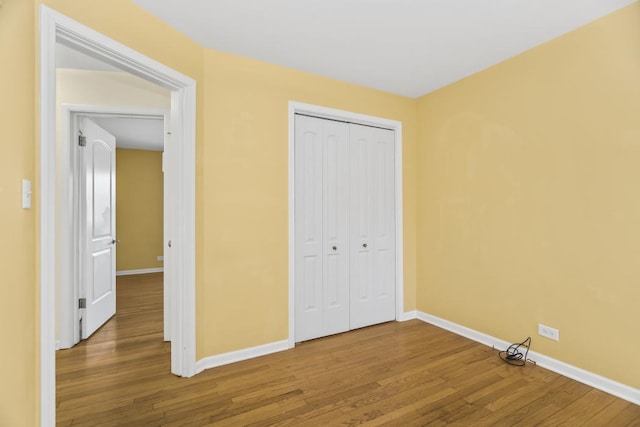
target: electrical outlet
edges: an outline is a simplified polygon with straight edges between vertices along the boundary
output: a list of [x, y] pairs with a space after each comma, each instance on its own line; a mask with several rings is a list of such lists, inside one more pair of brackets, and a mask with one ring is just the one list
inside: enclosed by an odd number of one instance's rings
[[559, 330], [542, 324], [538, 324], [538, 334], [544, 337], [557, 341], [559, 341]]
[[164, 261], [164, 256], [157, 256], [157, 261]]

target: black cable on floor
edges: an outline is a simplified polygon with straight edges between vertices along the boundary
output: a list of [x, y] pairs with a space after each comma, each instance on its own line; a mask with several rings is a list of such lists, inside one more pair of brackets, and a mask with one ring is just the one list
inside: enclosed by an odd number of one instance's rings
[[[499, 357], [505, 362], [511, 365], [518, 366], [523, 366], [526, 364], [528, 352], [531, 345], [531, 337], [529, 337], [521, 343], [515, 343], [508, 347], [507, 350], [499, 352]], [[521, 350], [522, 346], [526, 349], [524, 355]]]

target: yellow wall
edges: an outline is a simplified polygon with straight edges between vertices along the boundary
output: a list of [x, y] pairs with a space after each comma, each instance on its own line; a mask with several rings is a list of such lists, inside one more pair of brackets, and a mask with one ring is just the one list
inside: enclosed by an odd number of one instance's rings
[[[532, 335], [534, 350], [634, 387], [640, 387], [640, 371], [619, 354], [640, 354], [638, 305], [640, 301], [640, 41], [640, 4], [636, 3], [594, 23], [420, 99], [418, 109], [420, 127], [418, 141], [418, 309], [512, 342]], [[537, 336], [538, 322], [560, 329], [559, 343]]]
[[0, 235], [3, 243], [0, 247], [0, 334], [3, 341], [3, 349], [0, 353], [0, 426], [36, 425], [37, 416], [36, 396], [39, 391], [36, 354], [39, 348], [36, 306], [37, 302], [36, 277], [36, 220], [37, 202], [30, 211], [21, 209], [21, 181], [25, 178], [30, 179], [35, 190], [36, 121], [35, 112], [35, 46], [34, 7], [32, 2], [20, 0], [5, 0], [0, 12], [0, 54], [3, 64], [0, 69], [0, 149], [4, 153], [0, 157]]
[[130, 108], [169, 109], [171, 104], [170, 91], [129, 73], [114, 71], [92, 71], [60, 68], [56, 70], [57, 102], [59, 109], [65, 104], [108, 106], [114, 106]]
[[198, 357], [206, 356], [286, 339], [288, 335], [288, 159], [288, 101], [293, 100], [403, 121], [404, 145], [405, 296], [405, 310], [415, 309], [415, 101], [408, 99], [232, 55], [206, 50], [205, 55], [205, 126], [206, 144], [200, 158], [206, 166], [203, 170], [203, 187], [198, 193], [203, 199], [206, 222], [203, 233], [202, 287], [198, 289]]
[[116, 149], [116, 235], [120, 241], [117, 247], [116, 260], [116, 271], [156, 268], [162, 267], [163, 263], [157, 260], [157, 255], [163, 255], [163, 189], [162, 152], [130, 149]]

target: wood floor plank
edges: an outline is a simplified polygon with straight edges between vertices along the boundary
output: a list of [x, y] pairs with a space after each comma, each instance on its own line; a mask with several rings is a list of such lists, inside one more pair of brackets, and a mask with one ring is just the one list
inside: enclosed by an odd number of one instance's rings
[[636, 405], [627, 405], [619, 411], [613, 418], [611, 418], [610, 426], [640, 427], [640, 407]]
[[[591, 427], [615, 425], [613, 421], [617, 417], [624, 414], [624, 411], [627, 406], [627, 402], [619, 399], [613, 399], [610, 405], [609, 405], [597, 414], [585, 422], [584, 427]], [[638, 425], [640, 425], [640, 413], [634, 413], [632, 412], [628, 415], [635, 417]], [[619, 418], [617, 423], [621, 423], [621, 418]], [[633, 418], [626, 421], [633, 421]]]
[[72, 349], [57, 351], [57, 421], [59, 426], [204, 426], [323, 426], [364, 424], [369, 426], [474, 425], [573, 425], [640, 426], [640, 407], [536, 366], [512, 367], [499, 360], [497, 351], [420, 321], [392, 322], [299, 344], [293, 349], [208, 370], [187, 380], [170, 375], [170, 344], [163, 342], [162, 274], [118, 277], [117, 314], [90, 338]]
[[526, 424], [531, 418], [541, 414], [547, 414], [546, 417], [558, 411], [558, 407], [553, 405], [555, 395], [557, 394], [559, 389], [571, 380], [565, 377], [556, 376], [555, 381], [548, 384], [543, 382], [532, 382], [532, 384], [537, 384], [538, 388], [534, 390], [523, 398], [517, 399], [504, 406], [490, 418], [494, 420], [496, 424], [503, 425], [513, 425]]

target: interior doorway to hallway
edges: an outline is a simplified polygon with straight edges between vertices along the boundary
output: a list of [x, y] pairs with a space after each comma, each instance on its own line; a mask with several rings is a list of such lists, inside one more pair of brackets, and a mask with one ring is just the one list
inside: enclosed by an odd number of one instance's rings
[[55, 209], [57, 201], [55, 188], [56, 150], [56, 44], [60, 43], [166, 88], [171, 91], [171, 139], [166, 148], [165, 165], [171, 184], [168, 189], [166, 202], [169, 207], [166, 220], [168, 232], [164, 239], [173, 243], [170, 253], [165, 255], [165, 281], [172, 283], [171, 354], [171, 373], [182, 376], [195, 375], [195, 110], [195, 81], [41, 4], [40, 9], [40, 63], [39, 125], [40, 179], [39, 230], [40, 252], [40, 380], [41, 424], [53, 425], [55, 421], [55, 311], [56, 243]]
[[[168, 130], [169, 116], [167, 111], [159, 109], [131, 108], [108, 106], [71, 105], [64, 102], [59, 122], [62, 132], [58, 142], [59, 162], [57, 176], [57, 194], [60, 201], [56, 206], [56, 225], [58, 233], [56, 260], [56, 348], [69, 348], [87, 336], [114, 314], [115, 304], [99, 323], [91, 322], [95, 300], [103, 304], [107, 301], [115, 302], [115, 291], [110, 297], [108, 291], [115, 290], [115, 275], [148, 273], [162, 271], [164, 253], [163, 242], [163, 219], [169, 216], [163, 213], [164, 190], [162, 164], [164, 141]], [[98, 240], [106, 240], [106, 249], [112, 248], [117, 258], [101, 267], [108, 269], [109, 282], [100, 287], [101, 281], [93, 282], [90, 267], [96, 260], [87, 254], [87, 222], [95, 208], [88, 206], [87, 193], [93, 185], [86, 177], [90, 162], [94, 163], [92, 152], [93, 137], [83, 125], [90, 122], [115, 138], [115, 164], [113, 169], [117, 171], [114, 188], [116, 202], [109, 207], [114, 211], [108, 235], [98, 236]], [[107, 86], [114, 93], [119, 89], [108, 79], [112, 78], [123, 79], [121, 73], [94, 76], [92, 70], [79, 73], [83, 84], [75, 92], [83, 93], [97, 83]], [[164, 338], [169, 342], [171, 321], [170, 286], [164, 288]], [[59, 85], [75, 86], [74, 78], [80, 70], [63, 70], [75, 72], [58, 80]], [[100, 248], [100, 254], [109, 255], [110, 251]], [[84, 138], [84, 147], [77, 144], [80, 137]], [[65, 88], [59, 88], [62, 93], [73, 92]], [[110, 192], [108, 182], [103, 192]], [[77, 304], [83, 298], [85, 304]]]

